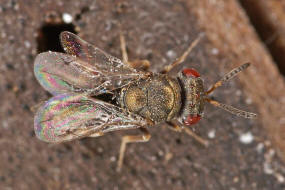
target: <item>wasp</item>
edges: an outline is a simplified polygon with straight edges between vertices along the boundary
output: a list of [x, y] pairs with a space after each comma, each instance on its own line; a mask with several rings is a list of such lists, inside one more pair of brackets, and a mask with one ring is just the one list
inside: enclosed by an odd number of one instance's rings
[[[152, 73], [147, 70], [151, 64], [146, 60], [128, 61], [125, 39], [122, 34], [120, 37], [123, 61], [112, 56], [83, 40], [75, 34], [65, 31], [60, 34], [60, 40], [66, 54], [57, 52], [47, 52], [41, 53], [36, 57], [34, 65], [34, 73], [41, 86], [54, 96], [40, 105], [34, 119], [34, 128], [36, 136], [41, 140], [52, 143], [59, 143], [87, 137], [97, 137], [113, 131], [135, 129], [139, 129], [142, 133], [141, 135], [127, 136], [122, 137], [117, 169], [121, 169], [127, 143], [140, 142], [147, 142], [151, 137], [148, 128], [164, 122], [177, 131], [183, 130], [206, 146], [208, 142], [192, 132], [189, 126], [197, 123], [203, 116], [204, 106], [206, 102], [230, 112], [235, 115], [247, 118], [255, 118], [256, 114], [240, 110], [228, 105], [222, 104], [207, 96], [224, 83], [229, 80], [248, 67], [249, 63], [244, 64], [232, 70], [212, 86], [208, 91], [204, 90], [203, 80], [198, 72], [191, 68], [183, 68], [176, 77], [170, 76], [169, 72], [184, 61], [193, 48], [197, 45], [201, 37], [199, 36], [177, 60], [163, 69], [160, 73]], [[103, 100], [102, 96], [112, 95], [110, 100]]]

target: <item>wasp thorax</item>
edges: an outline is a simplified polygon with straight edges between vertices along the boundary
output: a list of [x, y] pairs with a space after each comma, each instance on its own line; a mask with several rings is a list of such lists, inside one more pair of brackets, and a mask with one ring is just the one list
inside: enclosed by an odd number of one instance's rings
[[178, 115], [181, 105], [181, 91], [180, 86], [177, 79], [170, 77], [166, 75], [155, 75], [150, 77], [146, 80], [141, 80], [135, 83], [130, 84], [129, 86], [122, 89], [119, 101], [122, 107], [127, 109], [128, 111], [133, 112], [153, 121], [154, 123], [158, 123], [164, 121], [169, 121]]
[[182, 110], [181, 119], [184, 125], [191, 125], [196, 123], [200, 120], [203, 113], [205, 100], [204, 97], [205, 95], [204, 90], [203, 81], [200, 77], [200, 75], [195, 69], [191, 69], [187, 68], [183, 69], [181, 73], [179, 74], [179, 78], [182, 84], [183, 100], [183, 105]]

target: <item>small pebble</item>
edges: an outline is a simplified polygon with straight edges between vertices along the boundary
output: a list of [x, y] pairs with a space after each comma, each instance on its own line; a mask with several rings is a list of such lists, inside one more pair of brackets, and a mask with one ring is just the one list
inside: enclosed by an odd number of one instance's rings
[[251, 103], [252, 105], [252, 99], [251, 98], [247, 98], [246, 100], [246, 104], [250, 105]]
[[176, 57], [176, 52], [172, 50], [168, 50], [166, 54], [167, 56], [168, 57], [172, 59], [175, 59]]
[[262, 152], [264, 148], [264, 144], [263, 143], [259, 143], [256, 148], [256, 149], [258, 153], [262, 153]]
[[283, 177], [280, 173], [276, 173], [275, 176], [277, 179], [279, 183], [284, 183], [285, 181], [284, 175]]
[[237, 96], [241, 96], [242, 93], [241, 90], [237, 90], [236, 93]]
[[117, 157], [114, 156], [110, 157], [110, 161], [113, 162], [117, 161], [116, 160], [116, 158]]
[[71, 23], [73, 21], [73, 17], [69, 14], [68, 13], [64, 13], [62, 16], [63, 22], [67, 24]]
[[246, 132], [248, 133], [241, 134], [239, 139], [241, 143], [245, 144], [249, 144], [253, 142], [254, 138], [254, 137], [251, 132]]
[[26, 48], [30, 48], [31, 46], [30, 42], [29, 41], [25, 41], [24, 44]]
[[219, 50], [217, 48], [213, 48], [211, 51], [212, 54], [215, 55], [219, 54]]
[[213, 130], [210, 130], [208, 133], [208, 137], [211, 139], [215, 138], [215, 132], [217, 131]]

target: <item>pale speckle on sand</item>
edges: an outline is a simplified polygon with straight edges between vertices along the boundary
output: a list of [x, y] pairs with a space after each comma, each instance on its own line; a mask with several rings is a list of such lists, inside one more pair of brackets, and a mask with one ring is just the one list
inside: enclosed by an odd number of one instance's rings
[[73, 17], [68, 13], [63, 13], [62, 17], [63, 21], [63, 22], [68, 24], [72, 22], [73, 21]]
[[254, 138], [254, 137], [251, 132], [249, 132], [241, 134], [239, 139], [241, 143], [245, 144], [249, 144], [253, 142]]
[[262, 152], [264, 149], [264, 144], [263, 143], [259, 143], [256, 148], [256, 149], [258, 153], [262, 153]]
[[24, 44], [26, 48], [30, 48], [31, 46], [30, 42], [29, 41], [25, 41]]
[[241, 96], [242, 95], [242, 91], [241, 90], [237, 90], [235, 94], [237, 95], [235, 96]]
[[114, 156], [110, 157], [110, 161], [113, 162], [117, 161], [116, 160], [116, 158], [117, 157]]
[[215, 55], [219, 54], [219, 50], [216, 48], [212, 48], [211, 52], [214, 56]]
[[252, 99], [251, 98], [247, 98], [246, 100], [246, 104], [250, 105], [251, 103], [252, 105]]
[[172, 50], [168, 50], [166, 54], [168, 58], [173, 59], [175, 59], [177, 56], [176, 52]]
[[215, 138], [216, 132], [214, 129], [210, 130], [208, 133], [208, 137], [211, 139]]

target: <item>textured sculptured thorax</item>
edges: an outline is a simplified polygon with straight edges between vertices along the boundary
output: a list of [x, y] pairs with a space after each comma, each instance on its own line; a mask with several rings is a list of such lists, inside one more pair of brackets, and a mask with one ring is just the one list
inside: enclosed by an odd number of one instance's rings
[[179, 77], [180, 82], [181, 82], [183, 98], [183, 105], [180, 117], [181, 115], [182, 120], [186, 118], [189, 114], [192, 115], [203, 115], [204, 108], [205, 102], [205, 96], [203, 80], [200, 77], [196, 78], [188, 78], [181, 75]]
[[163, 121], [169, 121], [175, 117], [178, 113], [180, 109], [181, 105], [181, 89], [177, 79], [169, 77], [170, 76], [160, 74], [156, 74], [144, 80], [141, 80], [135, 83], [133, 83], [127, 87], [122, 89], [121, 92], [119, 101], [122, 107], [130, 111], [138, 114], [146, 118], [152, 120], [155, 124]]

